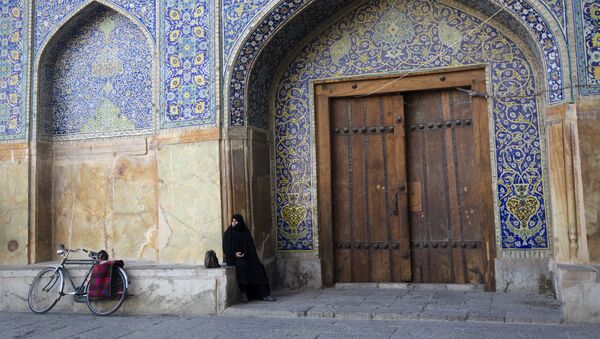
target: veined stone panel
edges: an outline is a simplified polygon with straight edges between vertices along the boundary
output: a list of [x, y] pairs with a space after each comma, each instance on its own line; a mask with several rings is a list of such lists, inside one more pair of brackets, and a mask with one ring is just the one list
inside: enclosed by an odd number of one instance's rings
[[28, 206], [29, 192], [28, 188], [29, 182], [27, 173], [29, 164], [25, 157], [19, 157], [15, 159], [0, 157], [0, 245], [2, 249], [0, 252], [0, 265], [5, 264], [27, 264], [28, 258]]
[[[147, 151], [146, 139], [142, 138], [122, 141], [90, 142], [79, 141], [55, 145], [52, 169], [38, 174], [38, 182], [51, 182], [52, 198], [38, 200], [37, 210], [50, 209], [53, 221], [48, 227], [52, 229], [49, 241], [52, 250], [60, 241], [68, 247], [78, 248], [82, 247], [95, 250], [106, 249], [112, 257], [153, 262], [158, 262], [157, 244], [158, 222], [157, 197], [157, 176], [156, 153]], [[44, 175], [53, 175], [53, 178], [43, 178]]]
[[112, 162], [107, 159], [87, 159], [77, 160], [65, 159], [55, 163], [53, 171], [53, 199], [44, 203], [50, 204], [53, 211], [53, 232], [51, 245], [53, 249], [60, 242], [71, 248], [86, 248], [94, 250], [105, 249], [113, 256], [122, 257], [120, 251], [108, 246], [108, 241], [112, 236], [112, 192]]
[[25, 138], [27, 121], [26, 110], [27, 95], [26, 91], [28, 56], [28, 10], [25, 0], [3, 0], [0, 4], [0, 141], [7, 140], [17, 140]]
[[115, 159], [114, 168], [113, 191], [114, 195], [113, 208], [112, 244], [114, 248], [118, 249], [122, 257], [148, 260], [158, 262], [158, 247], [157, 242], [158, 230], [156, 198], [157, 194], [157, 162], [155, 157], [140, 156], [138, 157], [120, 157]]
[[55, 139], [78, 139], [83, 138], [150, 133], [154, 126], [152, 96], [152, 56], [151, 47], [142, 31], [134, 22], [113, 10], [101, 6], [102, 10], [95, 13], [91, 17], [80, 18], [49, 46], [47, 55], [40, 65], [38, 117], [40, 133], [43, 137]]
[[[498, 247], [499, 251], [542, 249], [549, 249], [549, 244], [542, 170], [542, 158], [535, 78], [526, 56], [515, 43], [497, 29], [464, 11], [433, 1], [372, 0], [368, 2], [333, 24], [299, 51], [297, 56], [285, 69], [275, 93], [274, 136], [275, 153], [274, 157], [275, 171], [277, 235], [278, 250], [314, 250], [313, 234], [314, 178], [312, 171], [314, 156], [311, 135], [314, 121], [310, 87], [310, 80], [336, 78], [368, 74], [381, 74], [398, 72], [402, 70], [441, 68], [463, 65], [484, 64], [490, 68], [491, 93], [489, 99], [493, 111], [495, 162], [498, 216]], [[470, 39], [461, 39], [469, 34]]]
[[219, 157], [219, 141], [207, 141], [198, 143], [166, 145], [162, 145], [158, 151], [158, 158], [159, 226], [158, 243], [160, 262], [195, 263], [203, 262], [204, 254], [207, 250], [212, 249], [222, 258], [221, 195]]

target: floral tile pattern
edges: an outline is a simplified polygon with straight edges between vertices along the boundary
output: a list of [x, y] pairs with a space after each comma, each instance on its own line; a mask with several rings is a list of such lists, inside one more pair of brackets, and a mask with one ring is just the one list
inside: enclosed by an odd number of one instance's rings
[[574, 5], [578, 67], [579, 91], [581, 95], [587, 95], [600, 94], [600, 3], [596, 0], [582, 0], [578, 1], [573, 1]]
[[48, 59], [43, 60], [40, 69], [40, 104], [38, 108], [38, 120], [42, 137], [55, 139], [68, 139], [117, 135], [146, 133], [154, 127], [152, 103], [152, 64], [151, 49], [145, 36], [138, 26], [129, 19], [111, 9], [106, 8], [90, 17], [82, 18], [67, 29], [49, 48], [55, 48], [56, 53], [48, 53]]
[[457, 9], [432, 1], [371, 0], [333, 24], [299, 51], [297, 57], [287, 66], [275, 93], [274, 151], [277, 233], [277, 248], [281, 251], [314, 250], [313, 221], [314, 203], [312, 175], [313, 143], [311, 129], [314, 123], [309, 92], [310, 81], [316, 79], [396, 72], [418, 68], [432, 68], [485, 63], [490, 65], [491, 87], [490, 99], [493, 107], [498, 201], [500, 222], [499, 239], [500, 250], [531, 249], [549, 249], [541, 161], [540, 134], [534, 78], [530, 65], [517, 45], [491, 26], [484, 24], [471, 39], [460, 39], [482, 24], [481, 20]]
[[161, 81], [163, 85], [161, 97], [162, 101], [160, 117], [160, 128], [206, 125], [212, 125], [216, 122], [215, 99], [215, 76], [216, 70], [214, 40], [214, 2], [210, 0], [195, 1], [187, 0], [167, 0], [161, 14], [163, 26], [161, 34]]
[[5, 140], [24, 139], [26, 127], [26, 69], [27, 43], [27, 31], [25, 18], [27, 10], [23, 0], [0, 0], [0, 141]]
[[233, 47], [239, 38], [260, 10], [264, 8], [267, 3], [272, 0], [255, 0], [251, 1], [243, 0], [223, 0], [222, 7], [223, 35], [224, 61], [229, 59]]
[[[267, 73], [269, 63], [277, 62], [276, 58], [270, 58], [265, 67], [258, 67], [252, 68], [259, 55], [265, 54], [263, 48], [271, 36], [283, 26], [300, 11], [305, 11], [309, 4], [316, 3], [322, 7], [327, 5], [332, 6], [339, 5], [342, 1], [286, 0], [277, 4], [256, 28], [242, 47], [231, 72], [231, 78], [229, 84], [229, 125], [234, 126], [243, 126], [247, 124], [255, 124], [259, 127], [264, 127], [266, 119], [266, 109], [267, 105], [259, 104], [254, 107], [246, 107], [245, 96], [257, 96], [258, 89], [254, 86], [248, 88], [249, 79], [261, 78], [261, 76]], [[556, 38], [545, 20], [541, 17], [527, 0], [493, 0], [515, 14], [526, 24], [538, 40], [544, 56], [547, 88], [543, 91], [547, 94], [547, 98], [550, 103], [558, 103], [564, 101], [564, 86], [561, 56], [558, 49]], [[311, 14], [315, 16], [324, 14], [318, 10], [313, 10]], [[254, 115], [250, 117], [245, 117], [246, 111]], [[256, 70], [261, 74], [251, 74]], [[300, 27], [305, 25], [300, 23]]]
[[[38, 52], [43, 42], [48, 36], [64, 18], [72, 14], [74, 10], [79, 10], [86, 0], [53, 0], [51, 1], [35, 1], [35, 51]], [[155, 39], [156, 33], [156, 8], [155, 0], [106, 0], [112, 3], [130, 13], [146, 27], [150, 35]]]

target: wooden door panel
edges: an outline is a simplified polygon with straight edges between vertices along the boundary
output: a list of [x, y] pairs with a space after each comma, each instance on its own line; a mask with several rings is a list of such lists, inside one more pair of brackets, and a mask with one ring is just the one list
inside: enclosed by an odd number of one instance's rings
[[[410, 257], [404, 257], [403, 253], [409, 255], [409, 239], [406, 190], [406, 175], [402, 97], [397, 95], [355, 98], [341, 98], [332, 100], [331, 106], [332, 154], [332, 208], [335, 254], [334, 272], [336, 282], [376, 282], [407, 281], [411, 279]], [[400, 186], [404, 187], [402, 194]]]
[[[332, 196], [332, 205], [339, 206], [347, 205], [351, 195], [350, 186], [345, 178], [349, 176], [350, 171], [349, 166], [349, 156], [348, 152], [350, 139], [346, 138], [332, 138], [331, 147], [336, 150], [331, 156], [331, 160], [332, 172], [337, 173], [332, 178], [332, 185], [335, 189]], [[349, 282], [352, 278], [352, 262], [351, 258], [352, 254], [350, 249], [343, 247], [339, 247], [334, 253], [334, 259], [336, 263], [334, 274], [340, 282]], [[344, 125], [348, 124], [348, 103], [344, 100], [332, 101], [331, 114], [332, 125]], [[336, 223], [350, 225], [352, 219], [350, 213], [351, 209], [335, 208], [332, 212], [332, 216]], [[339, 242], [346, 243], [351, 241], [351, 227], [335, 227], [333, 230], [335, 239]]]
[[[364, 198], [366, 191], [366, 181], [365, 174], [367, 170], [365, 161], [364, 160], [367, 150], [364, 139], [356, 134], [350, 136], [351, 142], [352, 158], [351, 172], [350, 179], [352, 183], [352, 195], [350, 198], [353, 202], [350, 210], [352, 217], [351, 221], [352, 225], [352, 242], [365, 242], [369, 240], [367, 227], [368, 217], [368, 207]], [[352, 254], [355, 267], [352, 282], [368, 282], [370, 278], [370, 252], [362, 247], [358, 248], [353, 244]], [[343, 99], [348, 101], [350, 120], [347, 126], [350, 129], [359, 127], [365, 125], [367, 120], [366, 116], [368, 113], [366, 109], [366, 103], [364, 99]]]
[[489, 184], [481, 181], [481, 171], [485, 170], [478, 161], [481, 150], [474, 124], [471, 99], [466, 93], [453, 90], [417, 93], [406, 96], [407, 108], [408, 179], [410, 188], [420, 191], [409, 196], [419, 201], [411, 201], [410, 223], [413, 258], [414, 281], [437, 283], [483, 283], [485, 266], [482, 237], [482, 229], [485, 221], [479, 217], [479, 209], [492, 209], [489, 202], [491, 197], [485, 196], [484, 185]]

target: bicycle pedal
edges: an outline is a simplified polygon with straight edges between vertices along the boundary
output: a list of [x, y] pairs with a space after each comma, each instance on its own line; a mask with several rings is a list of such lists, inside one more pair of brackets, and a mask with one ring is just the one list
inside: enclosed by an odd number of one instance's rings
[[85, 295], [84, 295], [77, 294], [73, 295], [73, 300], [78, 303], [85, 303], [87, 300], [87, 296]]

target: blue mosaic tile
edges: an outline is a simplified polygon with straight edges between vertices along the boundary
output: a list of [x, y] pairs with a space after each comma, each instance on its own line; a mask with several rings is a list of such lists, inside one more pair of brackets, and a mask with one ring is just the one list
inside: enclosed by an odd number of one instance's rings
[[[64, 18], [79, 10], [86, 0], [54, 0], [50, 1], [35, 1], [35, 25], [34, 42], [36, 54], [38, 51], [44, 41], [48, 36]], [[156, 7], [155, 0], [108, 0], [108, 2], [113, 4], [132, 14], [137, 19], [145, 26], [151, 36], [155, 39], [156, 31]]]
[[224, 57], [226, 61], [230, 56], [232, 49], [239, 38], [246, 30], [253, 19], [271, 0], [255, 0], [251, 1], [243, 0], [223, 0], [222, 7], [223, 36]]
[[313, 226], [312, 221], [314, 199], [312, 195], [311, 156], [312, 145], [311, 134], [312, 119], [309, 94], [310, 81], [315, 79], [395, 72], [423, 67], [443, 67], [484, 63], [490, 65], [491, 97], [493, 113], [498, 183], [498, 203], [500, 211], [500, 250], [549, 249], [542, 175], [540, 136], [534, 76], [526, 58], [517, 45], [491, 26], [485, 25], [476, 32], [474, 39], [466, 39], [457, 44], [461, 37], [481, 24], [481, 20], [461, 11], [439, 3], [420, 0], [408, 2], [402, 1], [375, 0], [368, 2], [335, 23], [300, 50], [297, 56], [286, 68], [275, 94], [275, 175], [277, 235], [277, 250], [314, 250]]
[[578, 75], [579, 93], [583, 95], [589, 95], [600, 94], [600, 3], [596, 0], [581, 0], [579, 1], [573, 1], [575, 21], [578, 68]]
[[502, 3], [506, 6], [515, 14], [520, 17], [534, 34], [541, 48], [544, 57], [547, 83], [548, 88], [546, 89], [548, 97], [549, 103], [556, 103], [563, 102], [565, 98], [564, 93], [564, 86], [561, 56], [558, 49], [558, 45], [555, 35], [545, 20], [534, 8], [527, 0], [494, 0]]
[[[259, 91], [255, 83], [248, 89], [248, 79], [262, 79], [260, 74], [255, 75], [250, 71], [258, 70], [264, 74], [270, 70], [267, 62], [266, 67], [253, 67], [259, 55], [264, 53], [263, 48], [270, 38], [300, 12], [305, 10], [308, 4], [318, 3], [321, 7], [327, 5], [333, 6], [338, 5], [344, 1], [286, 0], [277, 4], [256, 28], [241, 48], [231, 71], [231, 77], [229, 85], [229, 125], [234, 126], [243, 126], [247, 124], [254, 124], [259, 127], [264, 127], [266, 119], [266, 109], [267, 105], [259, 104], [254, 107], [246, 107], [246, 91], [255, 93]], [[524, 22], [539, 42], [544, 58], [546, 69], [547, 95], [549, 103], [558, 103], [564, 101], [564, 86], [561, 56], [559, 52], [556, 37], [543, 17], [538, 14], [527, 0], [493, 0], [512, 12]], [[323, 14], [318, 10], [310, 12], [315, 17]], [[281, 39], [283, 46], [294, 46], [285, 43], [285, 39]], [[302, 27], [309, 27], [301, 23], [299, 31], [303, 31]], [[278, 63], [277, 59], [271, 58], [270, 62]], [[246, 111], [253, 117], [246, 117]], [[287, 50], [284, 47], [278, 50]], [[548, 0], [548, 4], [553, 2]], [[311, 16], [307, 16], [309, 21]]]
[[545, 5], [553, 16], [555, 16], [561, 27], [564, 31], [566, 28], [566, 11], [565, 0], [542, 0], [541, 2]]
[[52, 42], [53, 53], [48, 53], [48, 59], [44, 60], [40, 67], [40, 105], [38, 109], [38, 118], [41, 136], [57, 139], [64, 138], [73, 138], [96, 137], [118, 134], [137, 134], [146, 133], [154, 127], [152, 104], [152, 52], [145, 35], [135, 23], [115, 11], [105, 7], [103, 11], [97, 12], [92, 16], [77, 21]]
[[21, 139], [25, 138], [26, 124], [26, 71], [23, 66], [27, 64], [26, 60], [27, 54], [27, 37], [26, 20], [27, 10], [23, 0], [0, 0], [0, 141]]
[[215, 101], [215, 57], [213, 20], [215, 15], [213, 1], [167, 0], [161, 14], [161, 18], [163, 25], [161, 37], [161, 82], [163, 86], [163, 91], [160, 118], [161, 128], [208, 125], [214, 124], [216, 120]]

